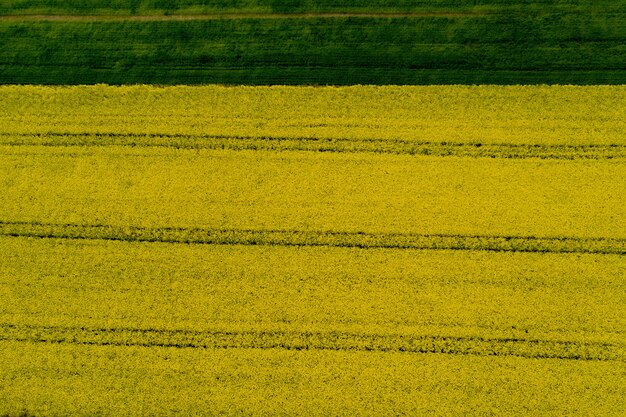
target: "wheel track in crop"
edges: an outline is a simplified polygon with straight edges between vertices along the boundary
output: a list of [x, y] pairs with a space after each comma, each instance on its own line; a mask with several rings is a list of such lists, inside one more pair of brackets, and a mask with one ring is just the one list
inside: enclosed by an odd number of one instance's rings
[[48, 132], [50, 133], [31, 134], [0, 133], [0, 146], [18, 147], [29, 146], [68, 147], [96, 147], [115, 146], [138, 147], [160, 147], [180, 149], [209, 149], [328, 152], [395, 154], [400, 155], [442, 156], [521, 159], [529, 158], [575, 160], [580, 159], [590, 159], [601, 160], [626, 158], [626, 144], [596, 144], [576, 145], [554, 144], [520, 144], [502, 143], [498, 144], [474, 142], [469, 143], [440, 141], [431, 141], [400, 139], [378, 139], [248, 136], [211, 135], [112, 133], [76, 133]]
[[476, 250], [500, 252], [578, 253], [626, 255], [626, 239], [602, 238], [471, 235], [355, 232], [325, 231], [219, 229], [215, 228], [153, 227], [98, 225], [58, 224], [36, 222], [0, 221], [0, 236], [43, 238], [98, 240], [112, 240], [134, 242], [154, 242], [190, 244], [240, 245], [297, 246], [317, 246], [371, 249], [379, 248], [402, 249], [459, 250]]
[[283, 331], [261, 330], [239, 331], [212, 331], [126, 328], [97, 328], [60, 326], [16, 325], [0, 323], [0, 340], [29, 342], [108, 346], [138, 346], [145, 347], [218, 349], [237, 348], [266, 349], [394, 352], [490, 356], [514, 356], [539, 359], [560, 359], [594, 361], [626, 361], [624, 347], [618, 344], [602, 342], [581, 342], [510, 338], [488, 338], [477, 336], [470, 337], [433, 335], [387, 334], [369, 334], [334, 331], [317, 332], [313, 331]]

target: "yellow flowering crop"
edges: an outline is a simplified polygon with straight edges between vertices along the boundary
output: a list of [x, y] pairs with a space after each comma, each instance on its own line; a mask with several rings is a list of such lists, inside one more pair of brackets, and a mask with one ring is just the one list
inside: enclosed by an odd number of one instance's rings
[[0, 86], [0, 134], [17, 133], [128, 134], [226, 136], [337, 139], [376, 139], [463, 143], [537, 145], [625, 145], [626, 119], [626, 86], [433, 86], [267, 87], [177, 86], [173, 87], [131, 86], [116, 87], [99, 85], [70, 87]]
[[512, 415], [622, 415], [626, 401], [626, 88], [602, 86], [256, 87], [107, 87], [0, 86], [0, 415], [200, 415], [448, 415], [508, 413]]

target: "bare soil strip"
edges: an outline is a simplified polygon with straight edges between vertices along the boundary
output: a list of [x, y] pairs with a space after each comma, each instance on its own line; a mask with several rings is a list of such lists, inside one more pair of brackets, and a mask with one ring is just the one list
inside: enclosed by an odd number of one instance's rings
[[366, 249], [383, 248], [406, 249], [453, 250], [475, 250], [505, 252], [578, 253], [626, 255], [626, 239], [557, 237], [513, 236], [484, 236], [382, 233], [267, 230], [244, 230], [204, 228], [144, 227], [99, 225], [51, 224], [32, 222], [0, 222], [0, 236], [98, 240], [114, 240], [136, 242], [155, 242], [189, 244], [244, 245], [303, 246], [351, 247]]
[[120, 146], [143, 147], [162, 147], [184, 149], [218, 149], [241, 150], [294, 151], [369, 153], [470, 157], [502, 158], [521, 159], [528, 158], [573, 160], [578, 159], [594, 159], [598, 160], [626, 158], [626, 145], [612, 144], [603, 145], [523, 144], [505, 144], [441, 142], [397, 139], [365, 139], [293, 137], [239, 136], [213, 135], [174, 135], [95, 133], [64, 133], [22, 134], [0, 133], [0, 145], [13, 146], [49, 146], [53, 147], [72, 146]]

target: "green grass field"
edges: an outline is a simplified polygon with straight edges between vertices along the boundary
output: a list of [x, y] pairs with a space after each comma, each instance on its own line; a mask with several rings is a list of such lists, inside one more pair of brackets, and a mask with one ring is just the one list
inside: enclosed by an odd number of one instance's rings
[[476, 0], [469, 2], [451, 2], [447, 0], [382, 0], [375, 3], [359, 0], [344, 0], [340, 1], [326, 0], [115, 0], [111, 1], [97, 0], [4, 0], [0, 5], [0, 15], [64, 14], [69, 15], [145, 15], [178, 14], [192, 15], [216, 13], [351, 13], [400, 13], [447, 12], [501, 13], [511, 11], [551, 11], [555, 10], [580, 12], [610, 10], [623, 11], [624, 0], [615, 1], [605, 0], [561, 0], [557, 2], [542, 0], [528, 0], [513, 2], [498, 0]]
[[622, 415], [626, 407], [626, 134], [624, 86], [362, 86], [340, 87], [98, 86], [0, 86], [0, 411], [0, 415], [460, 415]]
[[585, 4], [582, 11], [544, 10], [540, 7], [499, 13], [397, 16], [393, 17], [367, 16], [354, 17], [284, 16], [229, 17], [216, 19], [127, 21], [103, 17], [79, 21], [61, 17], [50, 19], [41, 17], [24, 21], [0, 19], [0, 84], [175, 84], [331, 85], [375, 84], [380, 85], [459, 84], [623, 84], [626, 79], [626, 15], [622, 9]]

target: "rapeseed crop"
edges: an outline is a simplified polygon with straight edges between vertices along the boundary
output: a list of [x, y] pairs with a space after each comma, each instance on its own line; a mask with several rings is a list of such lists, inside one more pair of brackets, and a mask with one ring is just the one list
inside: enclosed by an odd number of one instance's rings
[[434, 354], [416, 356], [400, 352], [305, 351], [238, 349], [195, 349], [126, 347], [12, 342], [0, 342], [0, 355], [6, 360], [1, 381], [10, 383], [14, 392], [29, 392], [28, 400], [14, 396], [3, 398], [3, 405], [10, 410], [31, 409], [34, 414], [124, 414], [128, 415], [220, 413], [226, 415], [257, 414], [320, 415], [338, 414], [380, 415], [404, 413], [434, 416], [507, 412], [523, 414], [530, 412], [556, 416], [576, 410], [582, 414], [618, 415], [624, 404], [624, 386], [623, 369], [610, 362], [598, 362]]
[[[371, 336], [450, 337], [472, 340], [518, 339], [522, 345], [525, 341], [609, 343], [595, 348], [624, 357], [624, 342], [618, 335], [625, 324], [624, 282], [620, 280], [626, 269], [623, 255], [490, 252], [450, 250], [426, 251], [413, 249], [243, 245], [193, 245], [77, 239], [1, 237], [0, 248], [7, 255], [2, 284], [14, 295], [0, 317], [0, 323], [12, 323], [19, 328], [0, 326], [2, 331], [22, 333], [30, 328], [49, 328], [53, 338], [87, 331], [82, 337], [100, 337], [87, 330], [108, 329], [115, 340], [115, 329], [138, 329], [126, 335], [145, 343], [141, 329], [163, 329], [163, 337], [155, 330], [148, 334], [156, 337], [155, 343], [168, 343], [167, 331], [192, 331], [180, 343], [194, 332], [281, 332], [296, 335], [310, 333], [366, 334]], [[201, 333], [196, 343], [209, 343]], [[571, 352], [583, 352], [571, 345]], [[99, 335], [108, 338], [105, 330]]]
[[626, 89], [621, 86], [575, 87], [571, 86], [287, 87], [96, 86], [83, 87], [0, 86], [0, 414], [68, 415], [239, 414], [451, 415], [503, 413], [545, 415], [584, 414], [619, 415], [625, 406], [626, 257]]
[[75, 147], [17, 146], [0, 155], [1, 172], [5, 173], [0, 190], [0, 217], [5, 221], [89, 225], [202, 228], [218, 229], [436, 234], [470, 236], [504, 236], [562, 238], [625, 238], [623, 197], [626, 193], [625, 161], [621, 159], [596, 161], [574, 161], [522, 159], [449, 158], [362, 154], [212, 150], [197, 151], [162, 148]]
[[[101, 85], [72, 87], [0, 86], [1, 143], [94, 145], [98, 144], [221, 147], [246, 148], [246, 138], [262, 149], [264, 140], [274, 140], [267, 148], [276, 147], [281, 150], [281, 142], [297, 142], [284, 145], [284, 149], [317, 148], [302, 139], [326, 140], [327, 151], [350, 149], [351, 143], [340, 140], [357, 140], [356, 150], [385, 151], [386, 147], [406, 154], [410, 148], [430, 143], [455, 155], [455, 145], [519, 145], [504, 148], [502, 153], [496, 152], [492, 156], [529, 153], [532, 157], [551, 152], [568, 152], [572, 158], [596, 145], [602, 153], [624, 155], [626, 131], [626, 88], [622, 86], [432, 86], [398, 87], [356, 86], [336, 88], [292, 87], [225, 87], [221, 86], [175, 87], [136, 86], [114, 87]], [[470, 156], [481, 156], [476, 150]]]

